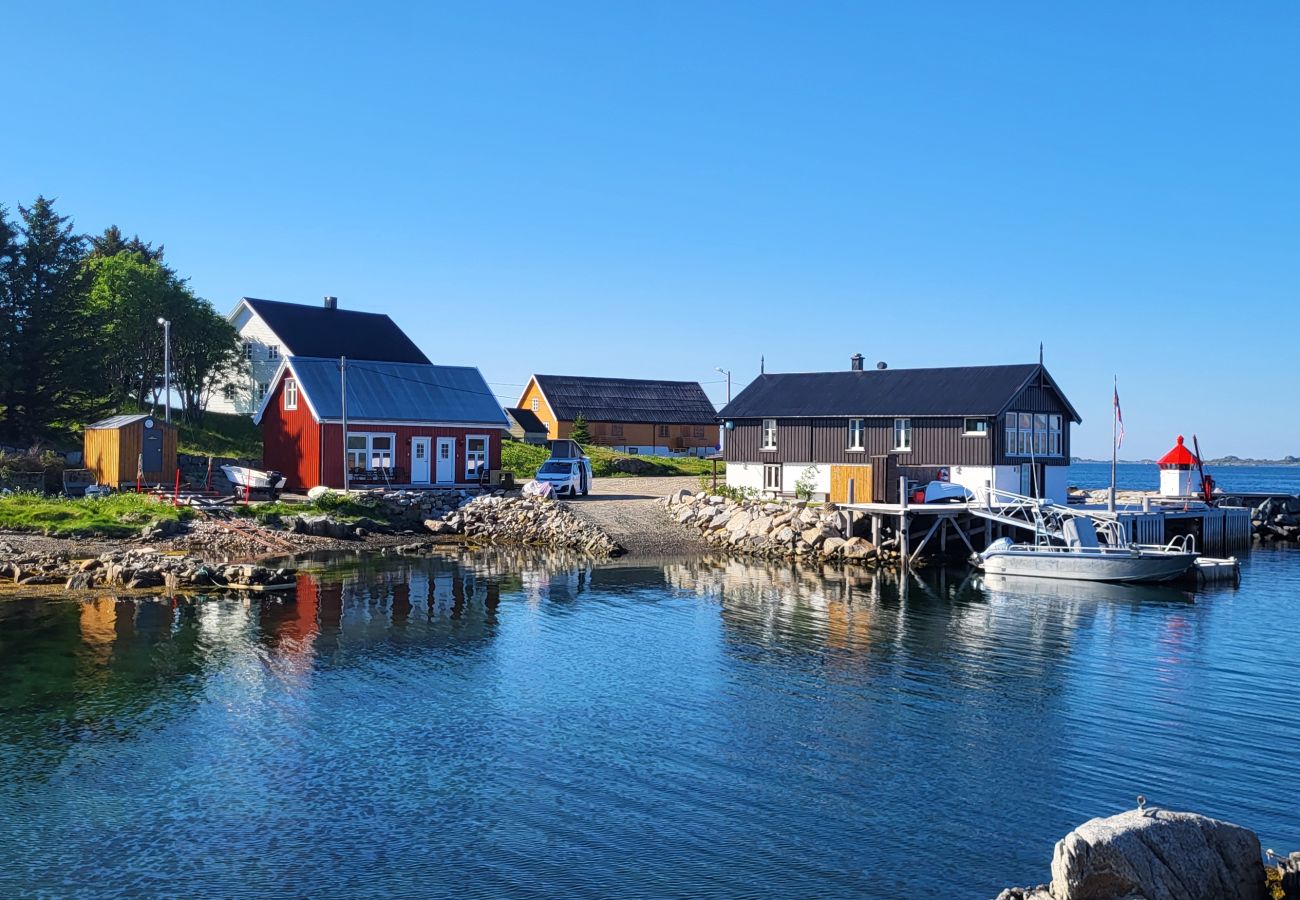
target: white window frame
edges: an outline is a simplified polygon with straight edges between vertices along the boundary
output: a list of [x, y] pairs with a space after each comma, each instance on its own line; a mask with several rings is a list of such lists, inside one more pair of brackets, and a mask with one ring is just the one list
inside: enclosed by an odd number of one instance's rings
[[[349, 470], [359, 468], [368, 470], [381, 468], [396, 469], [396, 456], [397, 448], [396, 433], [390, 432], [364, 432], [354, 431], [348, 432], [345, 442], [345, 456]], [[389, 461], [387, 465], [375, 465], [375, 452], [374, 438], [389, 438], [389, 447], [386, 451]], [[365, 438], [365, 447], [363, 452], [360, 448], [351, 448], [349, 445], [353, 438]], [[364, 452], [363, 465], [354, 467], [351, 454]]]
[[848, 438], [847, 449], [850, 451], [865, 451], [865, 418], [850, 418], [848, 421]]
[[1061, 415], [1057, 414], [1050, 414], [1048, 418], [1049, 434], [1049, 455], [1058, 457], [1063, 455], [1063, 419]]
[[[490, 436], [486, 434], [466, 434], [465, 439], [465, 446], [464, 453], [465, 457], [464, 468], [466, 481], [476, 481], [480, 476], [480, 469], [490, 469]], [[484, 443], [481, 466], [476, 466], [472, 472], [470, 468], [471, 457], [470, 442], [477, 439], [482, 439]]]
[[284, 390], [283, 395], [284, 401], [283, 408], [286, 410], [298, 410], [298, 387], [295, 379], [291, 378], [287, 378], [284, 382]]
[[535, 413], [539, 412], [540, 403], [539, 398], [534, 397], [531, 401], [531, 411]]
[[243, 340], [243, 354], [245, 359], [249, 361], [253, 360], [254, 354], [254, 342], [250, 340]]
[[[972, 437], [987, 437], [989, 434], [989, 423], [987, 419], [976, 417], [965, 417], [963, 421], [963, 436]], [[974, 429], [970, 427], [971, 423], [975, 423], [978, 427]]]
[[912, 426], [910, 417], [894, 418], [893, 431], [893, 450], [897, 452], [912, 452]]
[[271, 344], [267, 346], [267, 359], [269, 360], [278, 359], [280, 355], [280, 349], [278, 344]]
[[256, 387], [257, 399], [260, 401], [266, 397], [270, 387], [269, 383], [265, 382], [257, 382]]
[[762, 419], [762, 438], [761, 449], [771, 451], [777, 449], [777, 434], [778, 424], [776, 418]]
[[[783, 489], [783, 466], [780, 464], [764, 464], [763, 468], [764, 490], [776, 493], [781, 493]], [[775, 478], [771, 478], [773, 473], [775, 473]]]

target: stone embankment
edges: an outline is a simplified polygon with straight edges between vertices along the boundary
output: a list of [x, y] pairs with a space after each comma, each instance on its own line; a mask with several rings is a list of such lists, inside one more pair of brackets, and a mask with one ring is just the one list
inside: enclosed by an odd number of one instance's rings
[[1281, 859], [1268, 850], [1269, 864], [1265, 866], [1258, 837], [1247, 828], [1195, 814], [1147, 807], [1084, 823], [1056, 844], [1051, 866], [1052, 883], [1030, 888], [1010, 888], [998, 894], [998, 900], [1101, 900], [1105, 898], [1145, 898], [1149, 900], [1263, 900], [1270, 897], [1300, 898], [1300, 852]]
[[1254, 535], [1262, 542], [1280, 541], [1293, 542], [1300, 542], [1300, 498], [1290, 497], [1286, 498], [1269, 498], [1253, 510], [1251, 518]]
[[703, 492], [681, 490], [665, 499], [668, 512], [679, 523], [698, 529], [710, 544], [732, 553], [768, 558], [781, 558], [817, 562], [836, 561], [857, 565], [878, 567], [896, 564], [900, 558], [891, 541], [879, 546], [863, 538], [847, 535], [844, 530], [843, 518], [833, 504], [811, 505], [800, 501], [788, 502], [732, 499]]
[[70, 591], [101, 588], [189, 590], [260, 590], [294, 583], [296, 571], [285, 568], [270, 568], [257, 565], [211, 565], [197, 557], [167, 555], [149, 547], [109, 552], [84, 559], [75, 559], [64, 553], [19, 553], [3, 562], [3, 574], [15, 584], [24, 586], [61, 585]]

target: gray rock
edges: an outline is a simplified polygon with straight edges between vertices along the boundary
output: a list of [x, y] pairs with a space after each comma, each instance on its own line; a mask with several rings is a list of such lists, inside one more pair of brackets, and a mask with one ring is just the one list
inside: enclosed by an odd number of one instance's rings
[[1057, 843], [1052, 864], [1051, 895], [1058, 900], [1100, 900], [1136, 894], [1149, 900], [1264, 900], [1267, 896], [1259, 840], [1253, 832], [1239, 826], [1195, 814], [1148, 809], [1087, 821]]

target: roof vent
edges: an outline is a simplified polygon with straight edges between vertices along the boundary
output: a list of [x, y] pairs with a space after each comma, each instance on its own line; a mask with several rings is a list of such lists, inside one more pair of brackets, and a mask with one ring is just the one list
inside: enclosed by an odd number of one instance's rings
[[332, 310], [337, 309], [337, 303], [338, 297], [326, 295], [324, 298], [324, 308]]
[[862, 371], [863, 369], [864, 357], [859, 352], [851, 357], [851, 371]]
[[876, 364], [876, 368], [879, 370], [886, 370], [888, 367], [886, 361], [878, 361]]

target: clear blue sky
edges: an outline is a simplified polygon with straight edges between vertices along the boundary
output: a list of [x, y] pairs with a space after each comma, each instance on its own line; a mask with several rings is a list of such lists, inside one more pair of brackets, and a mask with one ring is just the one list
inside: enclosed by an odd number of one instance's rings
[[242, 295], [307, 302], [335, 293], [344, 306], [389, 312], [437, 362], [478, 365], [508, 401], [532, 371], [716, 380], [715, 365], [733, 369], [737, 391], [767, 358], [768, 371], [843, 368], [854, 351], [896, 367], [1033, 360], [1043, 340], [1048, 364], [1086, 419], [1074, 445], [1083, 455], [1108, 455], [1111, 377], [1118, 374], [1129, 438], [1122, 456], [1162, 454], [1178, 432], [1198, 432], [1207, 454], [1300, 455], [1297, 358], [1300, 350], [1300, 7], [1293, 4], [742, 3], [318, 4], [8, 4], [0, 21], [7, 80], [0, 143], [0, 201], [11, 207], [45, 192], [87, 232], [113, 223], [167, 247], [168, 260], [224, 312]]

